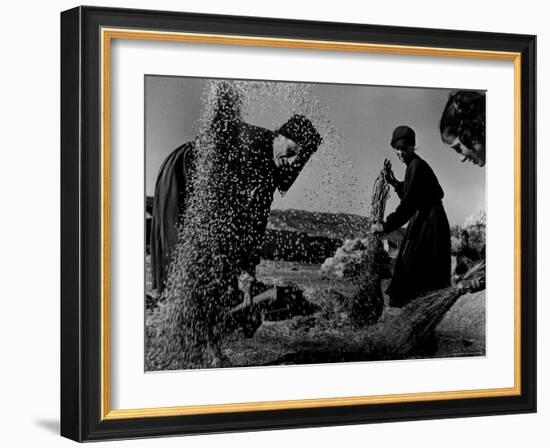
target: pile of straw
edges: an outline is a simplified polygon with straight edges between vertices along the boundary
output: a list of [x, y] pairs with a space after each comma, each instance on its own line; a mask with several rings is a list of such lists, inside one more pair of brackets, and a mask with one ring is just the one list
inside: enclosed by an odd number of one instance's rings
[[405, 359], [417, 355], [419, 349], [425, 346], [426, 342], [433, 334], [435, 329], [447, 312], [463, 294], [477, 292], [485, 289], [486, 267], [484, 260], [473, 267], [464, 277], [460, 284], [443, 289], [429, 292], [415, 299], [402, 309], [402, 312], [385, 320], [371, 329], [366, 337], [370, 345], [376, 347], [379, 352], [385, 353], [384, 359]]
[[265, 365], [325, 363], [330, 362], [352, 362], [372, 360], [386, 360], [407, 359], [423, 355], [433, 336], [435, 330], [445, 315], [461, 296], [468, 293], [474, 293], [485, 289], [485, 261], [476, 264], [464, 278], [461, 284], [443, 289], [429, 292], [415, 299], [398, 312], [388, 314], [376, 324], [358, 331], [351, 332], [343, 330], [329, 345], [320, 338], [310, 341], [307, 345], [301, 340], [295, 351], [286, 354], [279, 358], [269, 361]]

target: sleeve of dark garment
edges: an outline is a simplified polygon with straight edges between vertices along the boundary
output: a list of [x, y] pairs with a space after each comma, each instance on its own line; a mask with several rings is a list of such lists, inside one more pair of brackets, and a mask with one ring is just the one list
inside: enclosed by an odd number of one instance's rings
[[254, 190], [251, 199], [246, 207], [243, 211], [243, 219], [241, 231], [243, 240], [241, 248], [241, 253], [238, 259], [238, 264], [240, 269], [254, 276], [255, 274], [255, 267], [260, 263], [263, 244], [274, 191], [273, 184], [270, 186], [268, 182], [264, 183], [266, 184], [257, 186]]
[[240, 247], [236, 259], [236, 263], [241, 269], [255, 276], [255, 266], [260, 263], [261, 250], [263, 243], [269, 214], [275, 188], [274, 177], [275, 166], [273, 160], [273, 141], [274, 135], [271, 131], [244, 123], [242, 127], [241, 136], [243, 140], [243, 145], [239, 147], [243, 152], [241, 170], [239, 175], [243, 194], [246, 191], [246, 199], [239, 211], [239, 231]]
[[411, 163], [407, 170], [405, 182], [401, 183], [402, 184], [400, 197], [401, 201], [396, 210], [387, 217], [386, 221], [383, 225], [385, 233], [389, 233], [401, 227], [410, 220], [419, 207], [424, 188], [424, 183], [423, 164], [416, 160]]
[[403, 198], [404, 182], [398, 180], [394, 186], [394, 189], [400, 199], [404, 199]]

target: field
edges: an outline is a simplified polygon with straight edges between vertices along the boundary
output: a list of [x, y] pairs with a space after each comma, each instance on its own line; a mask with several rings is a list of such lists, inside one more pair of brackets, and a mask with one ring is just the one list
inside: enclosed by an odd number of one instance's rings
[[[307, 315], [297, 315], [281, 321], [264, 321], [252, 338], [246, 338], [240, 328], [229, 335], [222, 347], [222, 352], [227, 366], [252, 366], [357, 361], [388, 359], [388, 354], [375, 344], [369, 344], [368, 339], [349, 325], [349, 311], [347, 305], [354, 290], [349, 281], [326, 276], [320, 271], [320, 265], [282, 261], [263, 260], [257, 270], [257, 279], [267, 284], [282, 285], [295, 284], [303, 290], [305, 299], [313, 304], [315, 311]], [[409, 358], [427, 358], [469, 356], [483, 356], [485, 352], [485, 291], [472, 294], [467, 294], [459, 298], [441, 320], [430, 337], [423, 342]], [[380, 324], [387, 320], [399, 320], [401, 309], [386, 308]], [[401, 336], [397, 327], [388, 324], [388, 331], [383, 336], [387, 343]], [[153, 311], [147, 310], [146, 322], [150, 322]]]
[[[257, 279], [267, 285], [278, 286], [296, 285], [302, 292], [307, 305], [303, 312], [264, 314], [260, 326], [252, 337], [245, 337], [245, 332], [240, 327], [227, 336], [221, 349], [226, 366], [251, 366], [285, 364], [299, 364], [407, 358], [429, 358], [485, 355], [485, 291], [459, 296], [445, 314], [429, 322], [400, 309], [388, 307], [388, 300], [385, 296], [386, 307], [376, 327], [356, 329], [352, 324], [350, 303], [356, 289], [350, 280], [321, 270], [321, 264], [327, 257], [331, 257], [344, 240], [361, 236], [367, 226], [366, 218], [356, 215], [323, 213], [289, 209], [271, 211], [261, 261], [256, 270]], [[149, 257], [146, 256], [146, 291], [148, 296], [146, 312], [147, 334], [154, 334], [155, 311], [151, 293]], [[391, 258], [395, 257], [403, 235], [403, 228], [386, 237], [386, 248]], [[408, 337], [422, 331], [426, 324], [431, 330], [403, 353], [395, 347], [408, 344]], [[382, 280], [382, 290], [386, 287], [390, 280]]]

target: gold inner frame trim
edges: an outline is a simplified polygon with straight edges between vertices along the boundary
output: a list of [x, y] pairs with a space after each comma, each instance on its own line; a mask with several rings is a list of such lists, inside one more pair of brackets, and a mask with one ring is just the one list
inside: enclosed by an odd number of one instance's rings
[[[328, 407], [391, 403], [419, 402], [426, 401], [511, 396], [521, 394], [521, 198], [521, 53], [462, 49], [311, 40], [269, 38], [242, 36], [151, 31], [134, 29], [101, 28], [101, 220], [101, 353], [101, 420], [175, 416]], [[110, 52], [112, 39], [121, 39], [267, 47], [392, 54], [419, 56], [446, 57], [513, 61], [514, 65], [514, 267], [514, 387], [504, 388], [362, 396], [270, 401], [206, 405], [196, 405], [131, 409], [111, 409], [110, 322], [110, 142]]]

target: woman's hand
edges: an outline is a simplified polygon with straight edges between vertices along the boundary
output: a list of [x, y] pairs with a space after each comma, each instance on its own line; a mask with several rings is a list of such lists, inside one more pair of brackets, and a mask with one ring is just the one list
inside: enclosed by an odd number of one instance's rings
[[378, 223], [372, 224], [370, 228], [370, 231], [373, 233], [383, 233], [384, 231], [383, 224], [379, 222]]
[[480, 279], [466, 280], [457, 284], [457, 287], [462, 294], [471, 293], [475, 293], [486, 288], [485, 278]]
[[253, 304], [252, 291], [252, 284], [255, 278], [247, 272], [243, 271], [238, 278], [238, 289], [242, 292], [243, 296], [243, 306], [250, 306]]
[[390, 160], [386, 158], [384, 161], [384, 165], [382, 171], [382, 173], [385, 179], [390, 185], [394, 186], [397, 182], [397, 180], [393, 172]]

